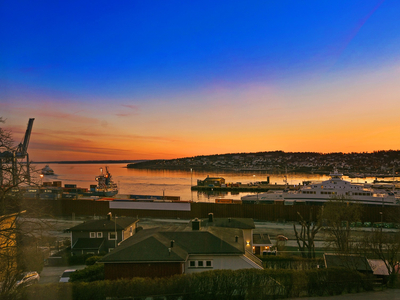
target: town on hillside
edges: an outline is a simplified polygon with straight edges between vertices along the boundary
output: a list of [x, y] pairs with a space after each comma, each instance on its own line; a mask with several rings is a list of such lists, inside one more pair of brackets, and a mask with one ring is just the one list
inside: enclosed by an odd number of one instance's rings
[[400, 172], [400, 150], [390, 150], [388, 151], [382, 151], [355, 153], [343, 153], [339, 152], [335, 153], [297, 152], [286, 152], [280, 151], [249, 153], [233, 153], [217, 155], [188, 157], [168, 160], [153, 160], [127, 165], [128, 168], [165, 169], [198, 170], [211, 170], [244, 171], [264, 171], [272, 173], [289, 172], [317, 173], [326, 174], [330, 173], [335, 168], [341, 170], [345, 175], [361, 177], [382, 177], [394, 176]]

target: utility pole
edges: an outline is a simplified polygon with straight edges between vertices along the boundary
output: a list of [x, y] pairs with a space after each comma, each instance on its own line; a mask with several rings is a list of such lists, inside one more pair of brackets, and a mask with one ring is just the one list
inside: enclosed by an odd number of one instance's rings
[[115, 213], [115, 221], [114, 219], [115, 227], [115, 247], [113, 248], [116, 248], [117, 244], [117, 237], [116, 222], [117, 216]]

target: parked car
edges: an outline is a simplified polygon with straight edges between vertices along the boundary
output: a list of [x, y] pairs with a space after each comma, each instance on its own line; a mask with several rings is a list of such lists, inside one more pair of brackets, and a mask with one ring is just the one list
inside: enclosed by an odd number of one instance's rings
[[277, 240], [282, 241], [287, 241], [288, 239], [286, 236], [282, 235], [277, 235]]
[[17, 280], [15, 286], [16, 287], [20, 288], [21, 287], [26, 287], [39, 282], [40, 278], [40, 275], [35, 271], [31, 272], [27, 272], [20, 274], [17, 278]]
[[71, 269], [69, 270], [65, 270], [61, 276], [59, 282], [69, 282], [70, 279], [70, 275], [76, 271], [76, 269]]

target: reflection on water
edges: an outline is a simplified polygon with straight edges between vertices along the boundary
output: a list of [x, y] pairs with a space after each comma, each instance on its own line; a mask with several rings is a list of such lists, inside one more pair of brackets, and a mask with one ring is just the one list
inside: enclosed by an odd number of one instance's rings
[[[119, 185], [119, 194], [128, 194], [159, 195], [180, 196], [182, 200], [189, 200], [205, 202], [209, 201], [213, 203], [215, 198], [239, 199], [249, 193], [243, 193], [219, 192], [213, 191], [205, 193], [203, 192], [192, 192], [190, 187], [197, 184], [197, 180], [204, 180], [208, 175], [211, 177], [221, 177], [225, 178], [226, 182], [236, 182], [247, 183], [259, 181], [266, 181], [269, 176], [271, 183], [284, 184], [285, 174], [269, 174], [265, 172], [245, 172], [241, 173], [225, 172], [210, 172], [200, 171], [156, 170], [126, 169], [126, 164], [109, 164], [108, 166], [114, 181]], [[99, 164], [51, 164], [50, 166], [55, 172], [55, 176], [44, 176], [43, 181], [62, 181], [62, 184], [77, 184], [78, 187], [87, 188], [92, 184], [96, 184], [95, 179], [100, 173], [100, 168], [106, 166]], [[300, 184], [304, 181], [321, 181], [330, 178], [326, 175], [310, 174], [288, 174], [288, 184], [292, 185], [296, 185]], [[41, 169], [45, 165], [37, 164], [37, 169]], [[359, 182], [364, 182], [361, 178]]]

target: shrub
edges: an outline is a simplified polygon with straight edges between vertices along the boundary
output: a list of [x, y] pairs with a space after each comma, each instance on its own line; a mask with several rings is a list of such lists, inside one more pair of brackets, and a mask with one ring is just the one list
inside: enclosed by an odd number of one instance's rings
[[91, 282], [100, 280], [104, 280], [104, 265], [102, 264], [96, 264], [89, 266], [81, 270], [78, 270], [71, 274], [70, 278], [70, 282]]
[[235, 270], [219, 270], [209, 271], [187, 275], [178, 275], [167, 278], [142, 278], [124, 279], [112, 281], [104, 280], [93, 281], [104, 271], [102, 264], [95, 264], [75, 273], [71, 277], [72, 283], [49, 285], [34, 285], [26, 289], [28, 297], [22, 298], [23, 300], [36, 299], [80, 300], [95, 299], [104, 299], [108, 297], [122, 298], [131, 297], [141, 297], [163, 295], [170, 299], [176, 299], [180, 298], [193, 300], [224, 299], [252, 299], [256, 300], [307, 296], [321, 296], [368, 290], [372, 290], [372, 282], [365, 276], [355, 271], [337, 268], [306, 270], [257, 270], [253, 269]]
[[99, 260], [103, 257], [101, 256], [90, 256], [92, 257], [88, 257], [85, 261], [85, 264], [88, 266], [93, 265]]

